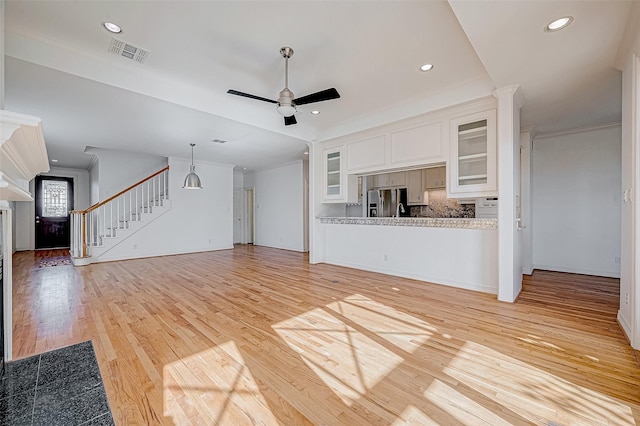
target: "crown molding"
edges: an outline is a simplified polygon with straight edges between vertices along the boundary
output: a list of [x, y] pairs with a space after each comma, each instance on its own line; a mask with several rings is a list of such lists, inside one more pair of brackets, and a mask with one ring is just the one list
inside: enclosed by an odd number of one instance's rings
[[549, 138], [579, 133], [598, 130], [610, 128], [617, 127], [621, 126], [621, 122], [617, 121], [594, 126], [584, 127], [565, 130], [547, 133], [541, 133], [536, 135], [534, 139], [540, 139]]

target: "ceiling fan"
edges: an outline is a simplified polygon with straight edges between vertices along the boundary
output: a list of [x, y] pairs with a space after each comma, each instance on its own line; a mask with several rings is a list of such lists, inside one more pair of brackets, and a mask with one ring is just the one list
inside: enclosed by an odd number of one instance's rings
[[298, 98], [294, 98], [294, 93], [288, 89], [288, 60], [294, 53], [293, 49], [289, 47], [282, 47], [280, 50], [281, 55], [285, 58], [285, 88], [279, 94], [278, 100], [273, 100], [250, 94], [231, 89], [227, 93], [271, 103], [277, 104], [277, 111], [284, 116], [284, 125], [290, 125], [298, 123], [294, 115], [297, 111], [297, 106], [340, 98], [340, 95], [335, 88], [331, 88]]

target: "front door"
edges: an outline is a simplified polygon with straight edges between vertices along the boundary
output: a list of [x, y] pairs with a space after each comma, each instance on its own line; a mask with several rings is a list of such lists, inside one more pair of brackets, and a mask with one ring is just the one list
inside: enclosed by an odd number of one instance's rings
[[70, 217], [69, 213], [73, 208], [73, 178], [46, 176], [37, 176], [35, 181], [36, 185], [35, 192], [35, 249], [56, 248], [64, 248], [70, 246]]

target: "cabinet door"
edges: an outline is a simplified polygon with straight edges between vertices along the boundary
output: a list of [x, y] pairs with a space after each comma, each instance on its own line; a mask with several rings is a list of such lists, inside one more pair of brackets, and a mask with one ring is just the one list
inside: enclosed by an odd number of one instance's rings
[[389, 174], [377, 174], [379, 175], [374, 175], [374, 187], [377, 188], [382, 188], [390, 186], [389, 183], [390, 182], [389, 178]]
[[495, 195], [497, 188], [496, 151], [496, 109], [470, 115], [451, 120], [451, 135], [452, 139], [450, 164], [451, 170], [450, 193], [468, 196], [478, 196]]
[[446, 167], [436, 167], [434, 168], [428, 168], [423, 170], [423, 184], [425, 189], [430, 190], [438, 189], [442, 189], [446, 187]]
[[436, 180], [436, 184], [438, 188], [446, 188], [446, 167], [439, 167], [435, 169], [437, 171], [435, 176]]
[[326, 149], [323, 155], [325, 173], [324, 174], [324, 200], [337, 200], [342, 198], [342, 190], [343, 192], [341, 166], [342, 158], [342, 148]]
[[389, 186], [405, 186], [406, 184], [406, 172], [395, 172], [389, 174]]
[[424, 192], [423, 181], [423, 170], [414, 170], [407, 172], [407, 204], [423, 204], [423, 196]]

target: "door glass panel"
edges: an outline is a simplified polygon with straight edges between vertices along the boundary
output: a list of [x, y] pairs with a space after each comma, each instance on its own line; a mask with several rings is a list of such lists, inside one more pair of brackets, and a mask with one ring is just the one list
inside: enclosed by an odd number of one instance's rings
[[42, 180], [42, 217], [64, 217], [68, 215], [68, 182], [62, 181]]

